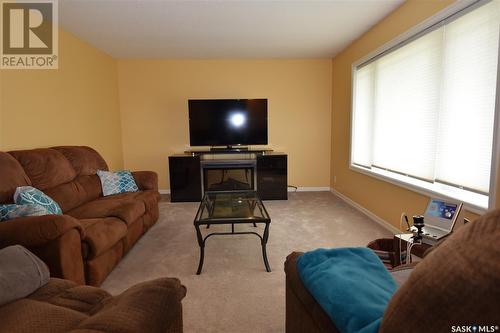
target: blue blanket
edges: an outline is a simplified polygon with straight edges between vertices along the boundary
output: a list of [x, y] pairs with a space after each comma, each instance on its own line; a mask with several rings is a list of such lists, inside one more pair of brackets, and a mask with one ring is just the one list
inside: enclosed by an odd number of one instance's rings
[[302, 281], [308, 290], [329, 316], [341, 333], [374, 333], [378, 331], [385, 309], [390, 299], [397, 288], [396, 283], [381, 261], [370, 248], [339, 248], [337, 249], [318, 249], [304, 254], [298, 258], [297, 268]]

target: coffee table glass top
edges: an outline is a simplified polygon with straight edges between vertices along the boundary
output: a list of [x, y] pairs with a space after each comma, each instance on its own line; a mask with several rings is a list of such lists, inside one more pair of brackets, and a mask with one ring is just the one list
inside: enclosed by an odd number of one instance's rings
[[203, 222], [210, 223], [218, 220], [220, 221], [235, 220], [235, 222], [245, 223], [247, 221], [250, 223], [259, 220], [266, 220], [270, 219], [268, 214], [262, 202], [255, 191], [242, 191], [240, 192], [207, 192], [204, 196], [200, 208], [196, 217], [195, 222]]

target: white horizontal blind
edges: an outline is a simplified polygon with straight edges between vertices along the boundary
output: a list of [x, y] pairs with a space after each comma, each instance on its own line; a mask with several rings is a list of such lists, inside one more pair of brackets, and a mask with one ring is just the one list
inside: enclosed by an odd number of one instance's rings
[[459, 18], [444, 27], [444, 58], [442, 97], [442, 106], [440, 110], [440, 122], [438, 134], [438, 142], [436, 166], [436, 179], [441, 181], [466, 187], [481, 192], [488, 192], [490, 180], [490, 170], [491, 164], [497, 71], [500, 11], [499, 6], [500, 1], [493, 1], [469, 14]]
[[437, 130], [438, 118], [436, 111], [439, 107], [439, 85], [441, 58], [441, 30], [430, 33], [399, 49], [381, 58], [372, 65], [376, 66], [375, 92], [373, 158], [373, 164], [379, 167], [430, 180], [434, 175], [434, 167], [436, 140], [435, 134]]
[[492, 150], [500, 22], [500, 1], [492, 1], [450, 22], [446, 22], [436, 29], [398, 48], [355, 70], [351, 157], [352, 163], [369, 167], [374, 166], [432, 182], [437, 181], [486, 193], [489, 191], [489, 184]]
[[352, 140], [352, 153], [353, 155], [352, 160], [359, 165], [367, 166], [371, 166], [372, 162], [372, 140], [374, 101], [373, 79], [374, 79], [373, 66], [369, 65], [364, 67], [357, 71], [356, 75], [355, 90], [355, 100], [354, 102], [356, 111], [353, 115], [353, 123], [354, 121]]

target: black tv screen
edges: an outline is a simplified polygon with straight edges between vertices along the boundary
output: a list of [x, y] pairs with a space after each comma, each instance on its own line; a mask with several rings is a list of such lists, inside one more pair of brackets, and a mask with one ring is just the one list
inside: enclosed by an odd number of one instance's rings
[[189, 122], [190, 142], [191, 146], [214, 146], [247, 145], [264, 145], [268, 143], [268, 128], [267, 105], [267, 99], [207, 99], [203, 100], [188, 100], [189, 112]]

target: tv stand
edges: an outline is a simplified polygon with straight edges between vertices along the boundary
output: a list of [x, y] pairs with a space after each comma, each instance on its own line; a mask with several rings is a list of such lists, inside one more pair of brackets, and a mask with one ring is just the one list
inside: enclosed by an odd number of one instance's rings
[[[230, 190], [235, 190], [242, 186], [246, 189], [256, 190], [261, 200], [287, 200], [287, 154], [279, 153], [268, 150], [255, 150], [251, 149], [243, 150], [235, 149], [229, 150], [220, 148], [216, 150], [187, 151], [183, 154], [169, 156], [169, 165], [171, 202], [200, 202], [205, 191]], [[234, 157], [226, 154], [236, 154]], [[243, 176], [243, 179], [237, 178]]]

